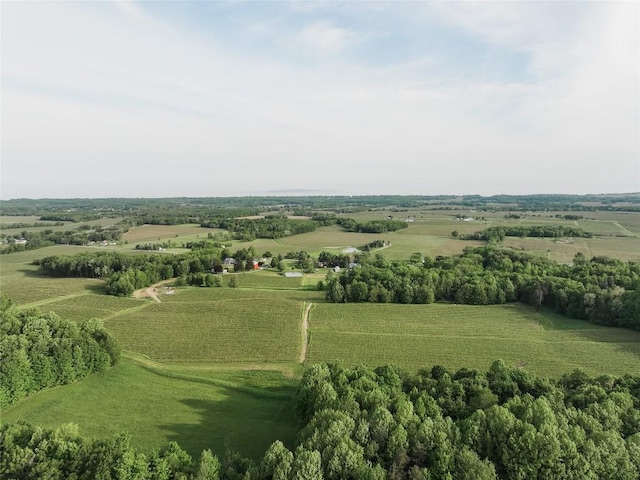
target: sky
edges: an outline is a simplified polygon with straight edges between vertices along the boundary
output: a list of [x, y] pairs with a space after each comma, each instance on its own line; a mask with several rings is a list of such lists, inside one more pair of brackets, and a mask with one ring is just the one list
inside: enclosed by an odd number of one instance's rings
[[0, 3], [1, 38], [0, 103], [0, 198], [201, 197], [252, 195], [429, 195], [640, 192], [640, 2], [392, 2], [160, 1], [22, 2], [5, 0]]

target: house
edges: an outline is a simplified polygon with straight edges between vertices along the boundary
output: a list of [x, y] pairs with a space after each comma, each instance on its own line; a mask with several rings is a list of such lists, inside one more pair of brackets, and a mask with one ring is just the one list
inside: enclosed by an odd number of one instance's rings
[[236, 262], [235, 259], [231, 258], [232, 257], [228, 257], [224, 259], [223, 264], [224, 265], [235, 265]]

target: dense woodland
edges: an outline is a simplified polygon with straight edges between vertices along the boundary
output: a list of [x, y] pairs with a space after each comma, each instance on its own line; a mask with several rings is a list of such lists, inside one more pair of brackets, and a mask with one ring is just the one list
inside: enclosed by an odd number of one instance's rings
[[0, 410], [9, 405], [47, 387], [71, 383], [82, 379], [91, 373], [102, 371], [118, 362], [120, 354], [120, 348], [116, 340], [104, 327], [100, 320], [89, 320], [80, 325], [61, 318], [54, 313], [43, 314], [37, 310], [19, 310], [11, 305], [10, 300], [3, 296], [0, 307]]
[[334, 365], [315, 365], [307, 369], [298, 388], [295, 403], [300, 426], [296, 446], [290, 449], [276, 440], [257, 463], [229, 450], [220, 460], [207, 450], [195, 461], [174, 442], [147, 455], [133, 449], [126, 434], [106, 440], [83, 439], [72, 425], [50, 431], [19, 423], [0, 427], [0, 474], [1, 478], [156, 479], [254, 479], [258, 480], [387, 479], [470, 480], [515, 479], [636, 480], [640, 474], [640, 376], [590, 378], [579, 370], [551, 382], [497, 360], [486, 373], [465, 368], [453, 373], [439, 366], [412, 375], [391, 366], [349, 369]]

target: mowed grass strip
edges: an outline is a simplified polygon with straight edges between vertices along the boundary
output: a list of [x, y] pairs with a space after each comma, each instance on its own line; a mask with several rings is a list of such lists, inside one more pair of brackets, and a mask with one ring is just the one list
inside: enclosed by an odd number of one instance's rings
[[339, 362], [349, 365], [363, 364], [376, 365], [391, 363], [413, 370], [438, 364], [451, 369], [470, 367], [486, 370], [495, 359], [501, 358], [511, 365], [524, 367], [538, 374], [555, 377], [579, 367], [591, 374], [615, 374], [640, 372], [640, 333], [624, 329], [596, 326], [583, 321], [566, 319], [549, 312], [538, 313], [527, 306], [518, 304], [497, 306], [360, 304], [316, 304], [310, 315], [310, 338], [307, 362]]
[[[46, 390], [2, 412], [1, 421], [8, 423], [23, 420], [45, 428], [54, 428], [69, 422], [78, 424], [82, 435], [97, 438], [107, 438], [122, 432], [130, 433], [134, 445], [147, 452], [170, 441], [176, 441], [192, 455], [198, 456], [203, 449], [211, 448], [214, 453], [222, 456], [228, 447], [254, 459], [261, 456], [271, 443], [278, 439], [293, 449], [296, 429], [292, 408], [292, 381], [278, 372], [242, 372], [202, 373], [202, 378], [189, 379], [179, 374], [172, 376], [170, 370], [160, 375], [124, 358], [119, 364], [108, 371], [93, 375], [78, 383]], [[216, 384], [215, 379], [220, 374], [227, 386]], [[262, 390], [264, 384], [265, 393], [260, 395], [249, 392]], [[213, 381], [206, 381], [209, 375]]]
[[[108, 319], [105, 324], [121, 341], [125, 349], [143, 354], [157, 361], [169, 362], [292, 362], [299, 356], [303, 304], [301, 300], [265, 295], [254, 296], [248, 291], [243, 292], [236, 289], [199, 289], [192, 289], [181, 299], [179, 293], [174, 301], [167, 301]], [[223, 290], [227, 293], [244, 293], [244, 297], [215, 299], [216, 290]]]

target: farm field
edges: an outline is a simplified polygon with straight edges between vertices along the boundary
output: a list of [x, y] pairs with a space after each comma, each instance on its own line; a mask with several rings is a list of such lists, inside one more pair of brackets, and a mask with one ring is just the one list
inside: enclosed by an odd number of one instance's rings
[[52, 255], [60, 255], [78, 253], [96, 249], [91, 247], [53, 246], [40, 249], [21, 252], [4, 255], [0, 255], [0, 292], [9, 296], [17, 305], [31, 304], [35, 306], [45, 302], [67, 296], [84, 294], [94, 291], [102, 291], [103, 282], [98, 280], [75, 278], [54, 278], [43, 276], [38, 273], [38, 267], [31, 264], [32, 260]]
[[494, 306], [366, 304], [324, 304], [315, 305], [310, 316], [310, 340], [307, 360], [311, 363], [326, 362], [340, 362], [347, 365], [364, 364], [375, 365], [391, 363], [413, 370], [438, 364], [454, 370], [464, 366], [486, 370], [495, 358], [501, 358], [510, 365], [521, 366], [537, 374], [556, 377], [578, 367], [593, 375], [608, 373], [617, 374], [640, 371], [640, 332], [596, 326], [584, 321], [572, 320], [544, 311], [538, 314], [531, 307], [519, 304]]
[[122, 241], [127, 241], [133, 247], [138, 243], [157, 242], [159, 241], [172, 240], [180, 244], [185, 238], [192, 239], [206, 239], [208, 233], [213, 233], [223, 231], [221, 230], [202, 227], [197, 224], [186, 224], [184, 225], [143, 225], [130, 228], [122, 237]]
[[251, 458], [259, 458], [271, 443], [278, 439], [290, 447], [294, 444], [296, 426], [292, 411], [293, 383], [279, 372], [216, 372], [214, 377], [224, 379], [224, 383], [210, 379], [211, 373], [204, 371], [187, 373], [165, 369], [148, 369], [126, 358], [108, 371], [92, 375], [79, 383], [48, 389], [2, 412], [2, 422], [22, 420], [44, 427], [55, 428], [62, 424], [71, 422], [78, 425], [82, 435], [98, 438], [105, 438], [128, 431], [134, 445], [146, 452], [172, 441], [176, 441], [193, 456], [198, 457], [201, 451], [208, 448], [221, 454], [227, 449], [233, 449]]
[[[640, 332], [597, 326], [519, 304], [494, 306], [358, 304], [329, 304], [315, 287], [325, 276], [326, 270], [289, 279], [268, 270], [222, 276], [222, 288], [183, 287], [159, 291], [160, 304], [149, 299], [106, 297], [102, 280], [41, 277], [31, 261], [50, 255], [106, 250], [145, 255], [133, 249], [137, 243], [207, 239], [208, 229], [193, 225], [135, 227], [127, 243], [108, 248], [58, 246], [0, 256], [0, 290], [21, 307], [35, 307], [81, 323], [90, 318], [101, 318], [126, 349], [120, 365], [75, 384], [46, 390], [2, 412], [2, 423], [22, 419], [47, 428], [66, 422], [78, 423], [81, 433], [102, 438], [128, 430], [135, 445], [147, 451], [173, 439], [195, 456], [206, 447], [221, 455], [228, 447], [257, 459], [275, 438], [292, 447], [296, 427], [292, 411], [292, 393], [305, 365], [320, 362], [379, 365], [393, 363], [413, 371], [439, 363], [452, 370], [465, 366], [485, 370], [497, 358], [544, 376], [556, 377], [577, 367], [591, 374], [640, 372]], [[407, 212], [378, 211], [347, 215], [360, 220], [412, 216], [407, 229], [385, 234], [346, 233], [336, 226], [323, 227], [311, 233], [273, 240], [232, 241], [231, 251], [253, 245], [259, 255], [268, 250], [276, 254], [304, 250], [315, 256], [323, 250], [338, 252], [379, 239], [390, 240], [392, 245], [375, 251], [392, 260], [407, 260], [414, 251], [431, 256], [456, 254], [484, 243], [451, 238], [451, 231], [474, 232], [495, 225], [548, 223], [578, 226], [603, 236], [559, 240], [508, 237], [502, 245], [533, 252], [568, 264], [579, 250], [587, 256], [606, 255], [626, 260], [640, 260], [640, 223], [640, 215], [584, 212], [589, 219], [575, 221], [534, 216], [521, 219], [505, 219], [503, 213], [419, 209]], [[301, 364], [304, 310], [311, 301], [306, 360]], [[463, 222], [452, 218], [457, 214], [483, 215], [486, 219]], [[237, 278], [237, 288], [229, 288], [229, 278]], [[287, 259], [287, 270], [295, 262]]]
[[141, 353], [156, 361], [189, 362], [277, 362], [295, 362], [300, 353], [301, 326], [304, 301], [271, 294], [258, 295], [251, 290], [235, 290], [231, 297], [224, 296], [228, 289], [208, 289], [192, 288], [185, 292], [181, 291], [158, 304], [154, 304], [107, 319], [104, 325], [121, 340], [125, 349]]

